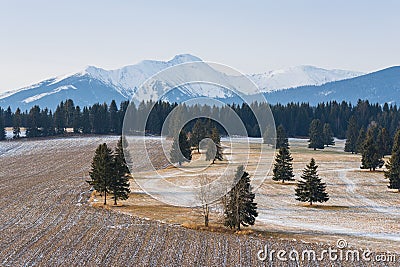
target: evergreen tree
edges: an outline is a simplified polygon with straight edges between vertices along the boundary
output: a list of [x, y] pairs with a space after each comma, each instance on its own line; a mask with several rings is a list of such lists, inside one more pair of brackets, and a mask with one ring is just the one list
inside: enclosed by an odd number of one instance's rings
[[228, 192], [228, 196], [227, 205], [225, 208], [225, 220], [224, 225], [234, 229], [240, 230], [240, 225], [245, 226], [254, 225], [255, 219], [258, 215], [257, 210], [257, 203], [254, 202], [255, 195], [252, 191], [249, 174], [245, 171], [243, 165], [239, 166], [235, 175], [235, 182], [237, 182], [233, 188]]
[[57, 104], [56, 110], [54, 113], [54, 119], [55, 133], [58, 134], [64, 134], [65, 132], [66, 125], [65, 120], [66, 117], [65, 112], [64, 104], [62, 101], [58, 106]]
[[91, 185], [92, 185], [95, 190], [100, 193], [104, 193], [104, 206], [106, 203], [107, 193], [110, 193], [110, 185], [112, 180], [115, 175], [115, 171], [114, 160], [111, 149], [109, 149], [105, 143], [100, 145], [99, 145], [95, 152], [95, 154], [91, 166], [91, 171], [89, 172], [91, 179], [90, 181], [86, 181]]
[[199, 154], [200, 152], [199, 143], [205, 138], [207, 133], [205, 124], [203, 123], [201, 119], [197, 119], [192, 129], [191, 138], [190, 140], [193, 147], [194, 146], [197, 150]]
[[74, 133], [81, 133], [82, 131], [83, 126], [82, 123], [82, 116], [81, 111], [79, 106], [76, 106], [75, 111], [74, 109], [73, 119], [73, 123], [72, 125]]
[[274, 145], [274, 137], [276, 133], [274, 128], [273, 126], [269, 124], [266, 128], [263, 134], [263, 143], [269, 145]]
[[110, 132], [115, 134], [116, 133], [117, 133], [119, 126], [119, 119], [117, 106], [115, 100], [112, 100], [112, 101], [109, 108], [110, 120], [110, 124], [109, 122], [110, 128]]
[[172, 148], [170, 154], [170, 159], [172, 163], [177, 163], [180, 165], [184, 162], [189, 162], [192, 158], [190, 145], [188, 141], [186, 131], [185, 133], [182, 129], [179, 134], [178, 138], [174, 137]]
[[276, 181], [282, 181], [283, 184], [286, 181], [293, 181], [294, 179], [292, 162], [293, 160], [290, 153], [289, 148], [283, 147], [282, 146], [279, 150], [277, 155], [275, 159], [275, 162], [273, 170], [273, 177], [272, 179]]
[[357, 125], [357, 121], [355, 117], [356, 116], [352, 116], [349, 121], [348, 123], [346, 135], [346, 140], [344, 152], [351, 152], [353, 155], [357, 150], [357, 141], [359, 134], [358, 126]]
[[385, 171], [385, 176], [388, 180], [389, 178], [389, 183], [388, 188], [393, 189], [397, 189], [400, 193], [400, 130], [398, 130], [395, 135], [394, 139], [394, 143], [391, 156], [387, 164], [386, 163], [387, 171]]
[[285, 129], [283, 126], [284, 125], [279, 125], [276, 132], [276, 148], [279, 149], [282, 147], [284, 147], [288, 148], [289, 146], [289, 144]]
[[382, 128], [379, 132], [377, 137], [378, 141], [378, 145], [380, 154], [383, 158], [386, 154], [387, 155], [391, 154], [392, 150], [392, 141], [389, 133], [386, 128]]
[[363, 144], [365, 140], [366, 137], [366, 133], [364, 127], [362, 127], [359, 132], [358, 135], [356, 145], [356, 151], [355, 151], [358, 155], [358, 153], [362, 153], [363, 149]]
[[21, 132], [20, 128], [21, 126], [21, 110], [18, 108], [17, 108], [13, 116], [13, 139], [20, 138]]
[[7, 139], [6, 138], [6, 135], [4, 121], [1, 107], [0, 109], [0, 141], [3, 140]]
[[318, 119], [314, 119], [311, 123], [309, 129], [309, 138], [310, 136], [308, 148], [313, 148], [314, 150], [319, 149], [324, 149], [324, 144], [323, 127], [321, 121]]
[[85, 107], [84, 106], [81, 119], [82, 129], [82, 133], [87, 134], [91, 133], [92, 129], [91, 123], [90, 120], [90, 112], [89, 108]]
[[329, 123], [325, 123], [323, 129], [323, 133], [324, 145], [328, 146], [331, 145], [335, 145], [333, 134], [331, 127]]
[[220, 137], [218, 129], [215, 127], [213, 127], [212, 130], [211, 135], [210, 137], [213, 142], [209, 142], [207, 145], [206, 156], [206, 160], [212, 160], [213, 165], [214, 164], [216, 159], [217, 160], [222, 161], [223, 159], [222, 149], [220, 141]]
[[315, 202], [320, 202], [320, 203], [328, 201], [329, 197], [325, 190], [326, 190], [326, 185], [321, 180], [318, 175], [317, 170], [318, 166], [316, 164], [314, 159], [312, 158], [310, 162], [303, 171], [303, 173], [301, 176], [302, 180], [298, 184], [295, 190], [296, 194], [296, 200], [303, 202], [309, 202], [311, 206]]
[[41, 125], [41, 117], [40, 110], [39, 106], [35, 105], [36, 106], [32, 107], [29, 113], [28, 118], [28, 127], [26, 131], [26, 136], [29, 137], [36, 137], [41, 136], [41, 132], [39, 129], [39, 128]]
[[124, 156], [122, 140], [122, 135], [118, 142], [115, 150], [114, 159], [114, 164], [115, 172], [111, 181], [110, 188], [111, 193], [115, 196], [113, 196], [114, 201], [114, 205], [117, 205], [117, 200], [119, 199], [124, 200], [128, 199], [130, 191], [129, 184], [129, 170]]
[[366, 137], [363, 143], [362, 154], [362, 164], [361, 169], [368, 169], [371, 171], [375, 171], [377, 167], [382, 167], [384, 163], [382, 159], [381, 153], [380, 153], [378, 144], [376, 140], [376, 126], [370, 126], [367, 133]]

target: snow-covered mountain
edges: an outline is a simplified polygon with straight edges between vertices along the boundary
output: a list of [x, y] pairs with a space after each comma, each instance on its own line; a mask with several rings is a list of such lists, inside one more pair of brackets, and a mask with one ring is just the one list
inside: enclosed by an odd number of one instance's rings
[[[246, 91], [248, 85], [238, 82], [238, 77], [228, 75], [219, 71], [195, 56], [188, 54], [181, 54], [168, 61], [146, 60], [134, 65], [127, 66], [113, 70], [106, 70], [98, 67], [90, 66], [79, 72], [49, 79], [24, 88], [0, 94], [0, 106], [4, 107], [11, 106], [14, 110], [17, 106], [24, 110], [36, 105], [54, 109], [58, 103], [68, 98], [73, 99], [76, 105], [84, 106], [93, 104], [97, 102], [109, 102], [113, 99], [118, 102], [133, 99], [137, 101], [161, 98], [172, 102], [181, 102], [193, 97], [203, 96], [221, 99], [235, 98], [233, 92], [221, 87], [204, 84], [187, 84], [179, 86], [164, 95], [166, 88], [170, 88], [171, 84], [150, 79], [146, 88], [139, 88], [143, 83], [155, 74], [170, 67], [189, 62], [198, 62], [190, 72], [183, 72], [178, 74], [172, 84], [175, 84], [181, 80], [193, 80], [198, 73], [200, 77], [211, 77], [211, 80], [220, 81], [231, 89], [237, 89], [241, 91]], [[277, 71], [271, 71], [261, 74], [247, 75], [263, 92], [267, 92], [307, 85], [320, 85], [328, 82], [352, 78], [364, 73], [340, 70], [327, 70], [309, 66], [300, 66]]]
[[335, 69], [329, 70], [306, 65], [302, 66], [291, 67], [286, 69], [269, 71], [261, 74], [248, 75], [257, 85], [262, 92], [267, 92], [308, 85], [321, 85], [329, 82], [347, 79], [357, 77], [365, 74], [366, 73]]

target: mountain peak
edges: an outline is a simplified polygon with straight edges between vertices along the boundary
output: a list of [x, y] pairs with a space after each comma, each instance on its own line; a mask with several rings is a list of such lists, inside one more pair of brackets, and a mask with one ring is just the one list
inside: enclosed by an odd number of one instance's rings
[[189, 54], [178, 54], [171, 60], [167, 62], [174, 64], [179, 64], [189, 62], [203, 61], [201, 59], [193, 55]]

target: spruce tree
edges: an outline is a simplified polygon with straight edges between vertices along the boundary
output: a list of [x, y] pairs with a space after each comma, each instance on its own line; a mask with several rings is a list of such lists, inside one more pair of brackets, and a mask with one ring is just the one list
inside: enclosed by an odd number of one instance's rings
[[188, 141], [186, 132], [182, 130], [181, 130], [178, 137], [174, 137], [172, 148], [170, 154], [170, 161], [173, 163], [177, 163], [180, 165], [184, 162], [189, 162], [192, 158], [190, 145]]
[[376, 126], [370, 126], [367, 133], [366, 137], [363, 143], [362, 150], [362, 162], [361, 169], [368, 169], [371, 171], [375, 171], [377, 167], [382, 167], [384, 163], [382, 159], [382, 156], [380, 151], [379, 150], [379, 146], [377, 141], [376, 140]]
[[321, 180], [318, 175], [317, 170], [318, 166], [316, 164], [314, 159], [312, 158], [310, 162], [303, 171], [303, 173], [301, 176], [302, 180], [298, 184], [295, 190], [296, 194], [296, 200], [303, 202], [309, 202], [311, 206], [315, 202], [320, 202], [320, 203], [328, 201], [329, 197], [325, 190], [326, 190], [326, 185]]
[[130, 191], [129, 184], [129, 169], [125, 160], [123, 149], [122, 136], [121, 136], [117, 144], [114, 155], [114, 167], [115, 171], [110, 186], [111, 192], [114, 196], [113, 197], [114, 201], [114, 205], [117, 205], [117, 200], [119, 199], [124, 200], [128, 199]]
[[355, 117], [356, 116], [352, 116], [349, 121], [348, 123], [346, 135], [346, 140], [344, 152], [350, 152], [353, 154], [356, 152], [358, 135], [359, 135], [359, 129], [358, 131], [357, 121]]
[[257, 203], [254, 202], [255, 195], [252, 191], [249, 174], [245, 171], [243, 165], [239, 166], [235, 175], [235, 182], [238, 181], [235, 185], [228, 193], [227, 205], [225, 208], [225, 220], [224, 225], [234, 229], [240, 230], [240, 225], [245, 226], [254, 225], [255, 219], [258, 215], [257, 210]]
[[110, 185], [112, 180], [115, 175], [114, 161], [111, 149], [109, 149], [105, 143], [100, 145], [99, 145], [95, 152], [95, 154], [91, 166], [91, 170], [89, 173], [91, 180], [86, 182], [92, 185], [95, 190], [100, 193], [104, 193], [104, 205], [106, 205], [106, 201], [107, 193], [110, 193]]
[[197, 150], [199, 154], [200, 152], [199, 144], [206, 136], [207, 135], [206, 128], [205, 124], [203, 123], [201, 119], [197, 119], [192, 129], [191, 137], [190, 139], [192, 146], [194, 146]]
[[379, 152], [383, 158], [386, 154], [387, 155], [391, 154], [392, 150], [392, 141], [389, 133], [386, 128], [381, 128], [383, 129], [380, 129], [377, 137], [378, 141]]
[[335, 145], [333, 134], [331, 127], [329, 123], [325, 123], [323, 129], [323, 133], [324, 145], [328, 146], [331, 145]]
[[13, 139], [20, 138], [21, 132], [20, 128], [21, 126], [21, 110], [18, 108], [17, 108], [13, 116]]
[[356, 145], [356, 154], [361, 153], [362, 153], [363, 149], [363, 144], [365, 140], [366, 136], [366, 133], [364, 127], [362, 127], [359, 132], [358, 135]]
[[279, 149], [282, 147], [284, 147], [288, 148], [289, 144], [285, 129], [283, 126], [284, 125], [279, 125], [276, 132], [276, 148]]
[[275, 159], [275, 162], [273, 170], [273, 177], [272, 179], [276, 181], [282, 181], [283, 184], [286, 181], [292, 181], [294, 176], [293, 173], [293, 168], [292, 164], [293, 158], [292, 159], [289, 149], [290, 148], [282, 147], [279, 150], [277, 155]]
[[323, 127], [321, 121], [318, 119], [314, 119], [311, 123], [309, 129], [309, 138], [310, 136], [308, 148], [313, 148], [314, 150], [319, 149], [324, 149], [324, 142]]
[[217, 160], [221, 161], [223, 160], [222, 147], [221, 145], [219, 132], [217, 128], [216, 127], [212, 128], [211, 136], [210, 137], [213, 142], [209, 142], [207, 145], [206, 156], [206, 160], [212, 160], [213, 165], [214, 164], [216, 159]]
[[389, 183], [388, 188], [393, 189], [397, 189], [400, 193], [400, 130], [398, 130], [395, 135], [394, 139], [394, 143], [391, 156], [387, 164], [386, 163], [387, 171], [385, 171], [385, 178], [389, 179]]
[[269, 145], [274, 145], [274, 137], [276, 133], [275, 134], [275, 130], [273, 126], [269, 124], [266, 128], [263, 134], [263, 143]]
[[1, 108], [0, 111], [0, 141], [3, 140], [7, 139], [6, 138], [6, 135], [4, 122], [3, 115], [1, 111], [3, 110]]

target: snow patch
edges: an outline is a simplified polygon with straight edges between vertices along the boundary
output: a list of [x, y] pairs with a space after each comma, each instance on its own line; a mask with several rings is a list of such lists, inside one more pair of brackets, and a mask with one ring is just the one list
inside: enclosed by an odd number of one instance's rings
[[77, 89], [75, 86], [71, 85], [67, 85], [65, 86], [61, 86], [54, 89], [52, 91], [39, 94], [35, 95], [31, 97], [29, 97], [23, 100], [24, 103], [30, 103], [34, 101], [36, 101], [46, 96], [48, 96], [59, 92], [63, 90], [67, 90], [72, 89], [76, 90]]

